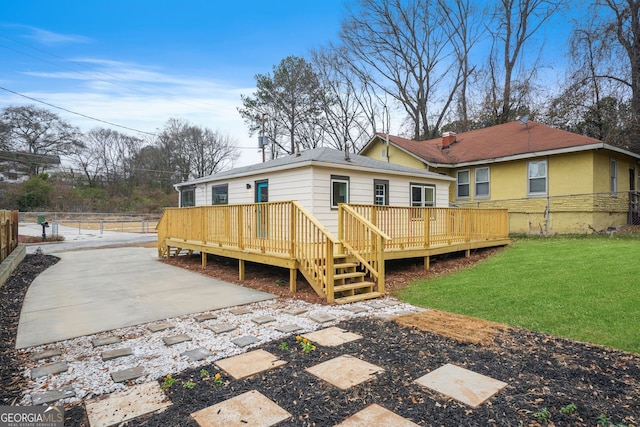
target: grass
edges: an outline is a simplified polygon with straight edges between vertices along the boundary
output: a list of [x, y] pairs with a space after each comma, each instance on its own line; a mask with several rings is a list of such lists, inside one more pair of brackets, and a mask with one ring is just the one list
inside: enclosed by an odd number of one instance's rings
[[640, 241], [638, 237], [610, 237], [596, 236], [588, 237], [570, 236], [538, 239], [518, 239], [509, 247], [495, 256], [469, 269], [438, 278], [418, 281], [397, 293], [399, 298], [413, 304], [481, 318], [550, 334], [640, 353], [640, 277], [638, 265], [640, 258]]

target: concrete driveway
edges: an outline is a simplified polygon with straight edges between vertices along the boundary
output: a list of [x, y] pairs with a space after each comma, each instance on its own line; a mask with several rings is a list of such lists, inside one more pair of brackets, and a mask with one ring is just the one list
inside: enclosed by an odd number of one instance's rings
[[16, 342], [16, 348], [20, 349], [158, 320], [276, 298], [272, 295], [218, 280], [159, 262], [156, 249], [137, 247], [119, 247], [119, 248], [80, 250], [56, 253], [62, 260], [38, 276], [28, 290], [21, 313]]

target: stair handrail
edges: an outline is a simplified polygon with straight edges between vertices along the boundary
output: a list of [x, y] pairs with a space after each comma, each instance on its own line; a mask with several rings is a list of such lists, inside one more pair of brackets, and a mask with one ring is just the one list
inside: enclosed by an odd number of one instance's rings
[[[328, 303], [334, 303], [334, 270], [333, 266], [336, 246], [340, 247], [338, 239], [329, 231], [297, 201], [292, 201], [291, 229], [292, 255], [298, 261], [298, 268], [316, 291], [323, 290]], [[305, 232], [309, 235], [325, 240], [319, 242], [306, 240]], [[296, 212], [300, 214], [304, 220], [308, 221], [306, 226], [298, 220]], [[310, 223], [313, 229], [307, 228]]]
[[164, 209], [161, 217], [156, 225], [155, 229], [157, 233], [157, 241], [158, 257], [160, 258], [165, 255], [166, 242], [166, 238], [168, 237], [167, 225], [168, 219], [167, 220], [168, 213], [168, 209]]
[[[338, 239], [341, 245], [348, 250], [349, 254], [355, 257], [376, 281], [378, 292], [383, 293], [385, 284], [385, 269], [384, 252], [385, 242], [392, 238], [347, 204], [339, 204], [338, 209]], [[355, 222], [362, 227], [361, 235], [357, 236], [356, 230], [351, 229], [352, 222]], [[369, 234], [375, 236], [375, 239], [362, 238]], [[368, 239], [371, 243], [366, 243]]]

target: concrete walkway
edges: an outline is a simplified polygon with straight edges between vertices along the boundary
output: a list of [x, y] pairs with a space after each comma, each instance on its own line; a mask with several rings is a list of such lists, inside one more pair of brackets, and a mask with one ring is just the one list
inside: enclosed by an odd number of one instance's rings
[[24, 301], [17, 333], [16, 348], [20, 349], [153, 321], [271, 299], [276, 296], [218, 280], [159, 262], [156, 249], [133, 247], [85, 250], [57, 253], [61, 260], [41, 274], [31, 284]]

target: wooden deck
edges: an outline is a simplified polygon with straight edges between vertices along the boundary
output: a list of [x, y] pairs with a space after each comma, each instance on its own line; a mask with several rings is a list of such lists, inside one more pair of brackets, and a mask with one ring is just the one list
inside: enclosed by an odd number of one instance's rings
[[296, 201], [236, 205], [224, 205], [166, 209], [158, 225], [158, 256], [176, 256], [183, 252], [199, 252], [202, 256], [202, 265], [206, 267], [206, 255], [211, 254], [239, 259], [239, 279], [244, 280], [244, 262], [249, 261], [290, 269], [290, 290], [295, 293], [297, 272], [300, 271], [318, 295], [325, 297], [329, 302], [344, 303], [377, 297], [384, 294], [385, 260], [422, 257], [428, 269], [430, 256], [475, 249], [509, 244], [507, 211], [503, 209], [467, 209], [398, 207], [367, 205], [340, 205], [338, 212], [338, 237], [332, 235]]

